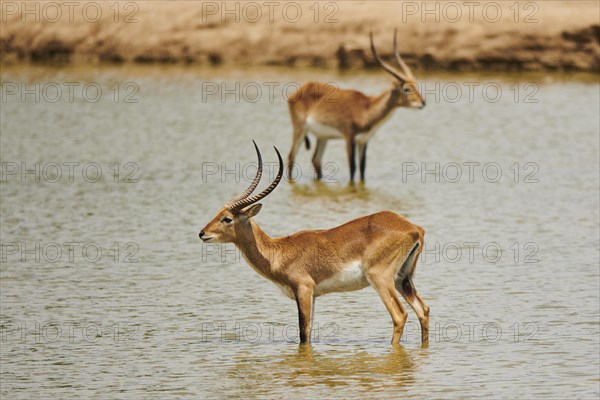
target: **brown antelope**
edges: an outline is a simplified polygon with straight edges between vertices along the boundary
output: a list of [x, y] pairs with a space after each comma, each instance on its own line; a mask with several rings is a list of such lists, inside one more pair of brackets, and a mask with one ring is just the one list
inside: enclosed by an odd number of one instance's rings
[[292, 168], [299, 147], [304, 139], [307, 149], [311, 147], [306, 133], [310, 132], [318, 139], [312, 161], [318, 181], [322, 178], [322, 168], [321, 161], [328, 139], [345, 139], [350, 169], [350, 181], [353, 182], [355, 171], [355, 150], [359, 152], [361, 181], [364, 182], [365, 176], [367, 144], [381, 124], [389, 118], [397, 107], [420, 108], [425, 107], [425, 102], [418, 90], [413, 74], [397, 52], [396, 34], [395, 30], [393, 45], [395, 58], [403, 72], [398, 71], [381, 59], [374, 46], [372, 31], [370, 35], [371, 50], [378, 64], [396, 79], [391, 88], [376, 96], [368, 96], [358, 91], [341, 89], [327, 83], [309, 82], [304, 84], [287, 99], [293, 127], [293, 140], [288, 159], [288, 177], [292, 180]]
[[370, 285], [376, 290], [392, 318], [394, 327], [392, 341], [393, 345], [399, 343], [407, 317], [407, 313], [400, 301], [397, 292], [401, 294], [416, 313], [420, 322], [423, 343], [428, 342], [429, 322], [429, 308], [418, 294], [413, 284], [413, 278], [418, 258], [424, 246], [424, 230], [393, 212], [385, 211], [355, 219], [332, 229], [304, 231], [278, 238], [270, 238], [252, 218], [258, 214], [262, 206], [258, 202], [272, 192], [279, 183], [284, 172], [283, 161], [279, 152], [275, 147], [279, 162], [279, 171], [273, 182], [261, 193], [250, 196], [258, 184], [262, 175], [262, 159], [258, 147], [254, 143], [258, 157], [258, 167], [257, 174], [250, 186], [242, 193], [232, 198], [200, 232], [199, 237], [205, 243], [234, 243], [241, 252], [248, 263], [257, 273], [279, 286], [288, 297], [296, 301], [299, 314], [300, 343], [309, 343], [314, 299], [328, 293], [360, 290]]

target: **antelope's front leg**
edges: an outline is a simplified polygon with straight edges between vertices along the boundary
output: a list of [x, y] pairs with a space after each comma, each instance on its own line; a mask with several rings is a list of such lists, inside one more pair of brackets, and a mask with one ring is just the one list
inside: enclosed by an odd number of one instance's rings
[[310, 343], [311, 335], [312, 310], [313, 304], [313, 288], [308, 286], [299, 286], [295, 291], [295, 295], [298, 308], [300, 341], [302, 343]]
[[364, 143], [359, 143], [358, 146], [358, 154], [360, 161], [360, 172], [361, 182], [365, 182], [366, 157], [367, 144], [366, 142]]
[[346, 140], [346, 147], [349, 164], [350, 170], [350, 183], [353, 184], [356, 167], [355, 154], [355, 141], [353, 137], [350, 137], [352, 138]]

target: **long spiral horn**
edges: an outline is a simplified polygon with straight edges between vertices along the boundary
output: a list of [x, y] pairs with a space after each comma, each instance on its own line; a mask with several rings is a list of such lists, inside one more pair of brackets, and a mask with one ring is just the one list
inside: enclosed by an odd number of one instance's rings
[[234, 203], [229, 206], [230, 211], [239, 212], [241, 209], [259, 201], [265, 197], [273, 191], [277, 186], [280, 182], [283, 175], [284, 166], [282, 158], [277, 148], [274, 147], [278, 157], [279, 163], [279, 169], [276, 177], [272, 183], [264, 190], [260, 193], [256, 195], [242, 199]]
[[262, 163], [262, 159], [260, 151], [257, 145], [253, 139], [253, 143], [258, 157], [258, 162], [257, 173], [253, 181], [247, 189], [243, 192], [235, 196], [226, 204], [231, 205], [239, 201], [244, 199], [250, 195], [254, 191], [258, 185], [262, 176], [263, 167]]
[[409, 80], [398, 71], [382, 60], [376, 50], [373, 40], [373, 34], [374, 33], [370, 32], [370, 39], [371, 49], [374, 56], [378, 64], [385, 70], [397, 79], [402, 82]]
[[393, 49], [394, 54], [397, 62], [402, 69], [406, 76], [413, 80], [414, 80], [414, 77], [409, 67], [405, 64], [400, 55], [397, 49], [397, 27], [394, 32]]

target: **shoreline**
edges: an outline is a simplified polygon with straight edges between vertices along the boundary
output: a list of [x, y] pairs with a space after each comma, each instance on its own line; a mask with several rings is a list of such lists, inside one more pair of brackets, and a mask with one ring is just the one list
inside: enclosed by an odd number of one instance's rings
[[[0, 62], [1, 75], [0, 79], [14, 79], [20, 76], [32, 78], [50, 76], [60, 73], [64, 73], [87, 76], [105, 76], [109, 79], [115, 74], [153, 79], [176, 74], [180, 80], [209, 78], [221, 81], [240, 81], [261, 79], [266, 82], [273, 76], [293, 79], [297, 77], [313, 80], [322, 75], [322, 80], [333, 79], [340, 80], [357, 74], [368, 77], [387, 80], [391, 79], [382, 71], [374, 68], [341, 70], [334, 68], [304, 66], [291, 68], [279, 65], [257, 65], [227, 64], [217, 65], [174, 63], [146, 63], [142, 64], [133, 62], [114, 63], [106, 62], [91, 62], [83, 60], [74, 60], [68, 63], [46, 62]], [[600, 76], [594, 71], [572, 71], [550, 70], [528, 71], [500, 71], [478, 70], [471, 71], [425, 70], [413, 69], [418, 81], [430, 80], [451, 82], [457, 79], [474, 79], [513, 83], [518, 80], [537, 83], [580, 82], [600, 84]]]
[[[368, 5], [344, 1], [337, 3], [336, 24], [317, 23], [309, 18], [292, 23], [288, 20], [260, 21], [256, 22], [210, 14], [201, 1], [140, 2], [135, 14], [135, 23], [119, 20], [111, 13], [110, 4], [102, 4], [101, 18], [93, 23], [75, 13], [72, 19], [53, 22], [39, 21], [17, 10], [3, 16], [3, 25], [0, 34], [0, 61], [4, 64], [43, 63], [69, 64], [74, 63], [188, 65], [213, 66], [261, 66], [310, 67], [343, 70], [377, 69], [369, 47], [368, 32], [373, 29], [378, 50], [384, 60], [394, 62], [391, 47], [394, 28], [398, 30], [400, 52], [406, 63], [417, 71], [579, 71], [600, 72], [600, 26], [598, 19], [600, 3], [586, 1], [556, 2], [540, 2], [535, 16], [537, 23], [527, 24], [508, 13], [511, 5], [503, 2], [504, 18], [493, 23], [488, 19], [463, 20], [458, 23], [423, 21], [423, 17], [410, 19], [406, 15], [406, 8], [415, 2], [373, 2]], [[302, 3], [305, 15], [310, 15], [310, 3]], [[38, 2], [40, 13], [52, 2]], [[384, 17], [380, 21], [365, 11]]]

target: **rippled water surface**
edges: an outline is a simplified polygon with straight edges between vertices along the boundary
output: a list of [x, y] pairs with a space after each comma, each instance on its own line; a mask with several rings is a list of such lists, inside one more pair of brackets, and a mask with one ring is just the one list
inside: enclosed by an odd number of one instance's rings
[[[425, 253], [417, 268], [416, 287], [431, 307], [431, 343], [422, 349], [417, 319], [411, 309], [401, 348], [389, 346], [393, 323], [373, 289], [317, 298], [313, 347], [297, 346], [297, 306], [250, 268], [232, 247], [201, 245], [197, 233], [231, 195], [245, 188], [255, 168], [251, 139], [256, 139], [270, 168], [264, 179], [273, 178], [274, 144], [287, 154], [291, 143], [291, 126], [281, 91], [309, 79], [331, 81], [373, 94], [387, 87], [383, 73], [340, 75], [325, 71], [250, 70], [226, 71], [159, 67], [78, 69], [10, 67], [2, 72], [1, 155], [3, 165], [1, 191], [1, 397], [12, 398], [162, 398], [176, 396], [192, 398], [380, 398], [399, 397], [424, 398], [599, 398], [599, 293], [598, 181], [599, 82], [586, 76], [425, 76], [428, 106], [422, 111], [398, 110], [370, 142], [366, 186], [349, 187], [343, 142], [330, 142], [325, 155], [327, 183], [313, 183], [309, 151], [299, 150], [297, 183], [283, 182], [266, 200], [256, 220], [272, 237], [300, 230], [333, 227], [352, 218], [385, 209], [396, 211], [427, 229]], [[80, 83], [69, 98], [67, 82]], [[24, 87], [40, 94], [22, 94]]]

